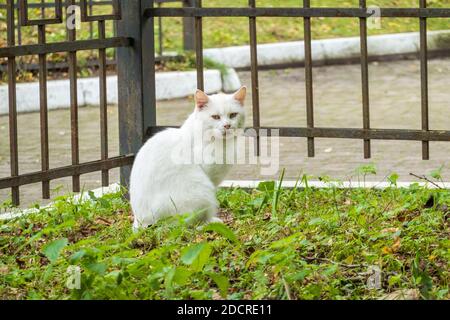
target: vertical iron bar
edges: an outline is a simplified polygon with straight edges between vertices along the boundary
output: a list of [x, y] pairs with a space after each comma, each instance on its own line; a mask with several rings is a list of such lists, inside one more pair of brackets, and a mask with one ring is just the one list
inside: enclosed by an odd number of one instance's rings
[[[71, 143], [72, 161], [72, 165], [79, 165], [79, 147], [78, 112], [77, 82], [77, 57], [76, 51], [72, 51], [68, 53], [69, 70], [70, 90], [70, 97], [71, 131]], [[72, 178], [72, 184], [73, 192], [80, 192], [80, 176], [75, 174]], [[76, 29], [74, 28], [68, 30], [68, 41], [76, 41]], [[69, 5], [75, 5], [75, 0], [69, 0]]]
[[[116, 37], [117, 35], [117, 25], [118, 21], [116, 20], [114, 20], [113, 23], [113, 37]], [[115, 62], [115, 66], [117, 66], [117, 48], [113, 48], [113, 61]]]
[[[17, 35], [18, 45], [22, 45], [22, 40], [21, 23], [20, 18], [18, 18], [17, 21]], [[20, 17], [20, 7], [21, 6], [17, 5], [17, 16]], [[20, 58], [19, 56], [19, 60], [20, 62]], [[15, 29], [15, 26], [14, 27]]]
[[[253, 126], [258, 133], [256, 137], [256, 153], [258, 157], [260, 154], [260, 138], [259, 134], [260, 122], [260, 116], [259, 85], [258, 68], [257, 45], [256, 17], [249, 17], [249, 23], [250, 45], [251, 65], [252, 97], [253, 119]], [[254, 8], [256, 7], [256, 0], [249, 0], [249, 7]]]
[[44, 19], [45, 19], [45, 0], [41, 0], [41, 18]]
[[[94, 37], [94, 23], [95, 22], [91, 21], [89, 23], [89, 35], [90, 39], [93, 39]], [[93, 0], [89, 0], [88, 3], [88, 13], [91, 17], [93, 14]], [[90, 57], [88, 58], [94, 58], [94, 50], [91, 50], [89, 53]]]
[[[107, 110], [107, 86], [106, 53], [106, 49], [99, 49], [99, 82], [100, 86], [99, 90], [100, 94], [100, 116], [101, 138], [101, 160], [108, 160], [108, 133]], [[106, 39], [105, 28], [105, 21], [101, 19], [98, 24], [99, 39]], [[109, 186], [109, 175], [108, 170], [102, 170], [102, 186]]]
[[[307, 128], [314, 128], [314, 113], [313, 90], [313, 85], [312, 62], [312, 50], [311, 27], [311, 17], [304, 17], [304, 38], [305, 60], [305, 72], [306, 94], [306, 99], [307, 107], [306, 111], [307, 117]], [[314, 157], [315, 155], [314, 137], [307, 137], [308, 145], [308, 157]], [[310, 0], [304, 0], [303, 2], [304, 8], [310, 8]]]
[[[158, 30], [159, 50], [159, 56], [162, 57], [163, 55], [163, 38], [162, 21], [162, 17], [158, 17]], [[162, 7], [162, 3], [158, 3], [158, 7], [160, 8]]]
[[[48, 128], [48, 119], [47, 96], [47, 71], [46, 54], [39, 54], [39, 77], [40, 99], [40, 119], [41, 141], [41, 167], [42, 171], [49, 171], [49, 151]], [[46, 36], [45, 25], [38, 25], [38, 43], [42, 45], [46, 43]], [[45, 200], [50, 198], [50, 184], [48, 180], [44, 180], [42, 183], [42, 196]]]
[[[420, 21], [420, 50], [421, 72], [421, 108], [422, 130], [427, 131], [429, 130], [429, 110], [428, 87], [428, 61], [427, 38], [427, 19], [421, 16]], [[422, 141], [422, 156], [423, 160], [429, 160], [429, 141]], [[420, 8], [426, 8], [427, 6], [426, 0], [420, 0]]]
[[[368, 62], [368, 55], [367, 32], [367, 18], [363, 17], [365, 18], [360, 18], [360, 39], [361, 61], [361, 68], [362, 90], [363, 114], [363, 128], [369, 131], [370, 127], [369, 90]], [[364, 140], [364, 158], [368, 160], [371, 156], [371, 144], [370, 140]], [[360, 0], [360, 8], [366, 8], [366, 0]]]
[[[15, 57], [8, 57], [8, 92], [9, 114], [9, 127], [10, 149], [10, 163], [11, 177], [19, 176], [18, 151], [17, 124], [17, 110], [16, 87], [16, 62]], [[15, 46], [15, 27], [14, 0], [7, 0], [7, 43], [9, 47]], [[12, 204], [17, 207], [20, 203], [19, 187], [12, 187]]]
[[[88, 5], [88, 11], [90, 16], [92, 16], [93, 12], [93, 0], [89, 0]], [[93, 21], [89, 22], [89, 29], [90, 35], [90, 39], [93, 39], [94, 35], [92, 34], [94, 33], [93, 30], [93, 22], [91, 22]]]
[[[197, 80], [197, 88], [204, 91], [204, 72], [203, 67], [204, 69], [203, 58], [203, 37], [202, 32], [203, 34], [202, 17], [195, 17], [195, 40], [196, 58]], [[202, 0], [196, 0], [196, 7], [201, 8], [202, 6]]]

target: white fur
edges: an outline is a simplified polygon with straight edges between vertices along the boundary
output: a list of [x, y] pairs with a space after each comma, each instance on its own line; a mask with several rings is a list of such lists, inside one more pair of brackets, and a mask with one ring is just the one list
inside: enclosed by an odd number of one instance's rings
[[[137, 155], [131, 172], [130, 189], [130, 197], [134, 218], [133, 230], [153, 224], [160, 218], [178, 214], [201, 212], [205, 220], [209, 222], [217, 222], [218, 203], [216, 199], [216, 189], [223, 180], [231, 165], [209, 162], [212, 155], [208, 154], [199, 161], [185, 161], [191, 159], [190, 154], [206, 148], [219, 141], [227, 140], [234, 129], [242, 128], [244, 121], [244, 111], [243, 104], [246, 90], [244, 86], [234, 95], [220, 94], [209, 96], [198, 90], [196, 94], [196, 106], [194, 111], [179, 129], [169, 129], [159, 133], [146, 142]], [[201, 127], [202, 138], [197, 140], [193, 137]], [[236, 117], [232, 119], [228, 116], [233, 113], [237, 113]], [[212, 119], [216, 115], [220, 115], [220, 120]], [[232, 126], [229, 130], [224, 129], [226, 125]]]

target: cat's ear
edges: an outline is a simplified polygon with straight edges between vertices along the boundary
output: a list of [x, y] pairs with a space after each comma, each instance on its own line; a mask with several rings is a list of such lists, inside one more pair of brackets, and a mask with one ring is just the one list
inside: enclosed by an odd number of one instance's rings
[[236, 100], [243, 106], [245, 101], [247, 90], [246, 86], [242, 86], [233, 96], [235, 100]]
[[202, 91], [198, 89], [195, 94], [195, 99], [196, 107], [201, 110], [201, 109], [205, 107], [209, 100], [208, 95], [206, 94]]

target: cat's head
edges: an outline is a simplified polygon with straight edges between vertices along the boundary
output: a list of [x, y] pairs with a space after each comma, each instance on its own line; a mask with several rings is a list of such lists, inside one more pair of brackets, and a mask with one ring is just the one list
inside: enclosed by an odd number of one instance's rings
[[223, 137], [231, 135], [236, 129], [243, 128], [245, 120], [245, 115], [244, 104], [247, 90], [245, 86], [243, 86], [235, 94], [225, 94], [221, 93], [213, 95], [208, 95], [198, 89], [195, 94], [195, 118], [201, 121], [204, 130], [211, 130], [214, 136], [218, 137], [223, 136]]

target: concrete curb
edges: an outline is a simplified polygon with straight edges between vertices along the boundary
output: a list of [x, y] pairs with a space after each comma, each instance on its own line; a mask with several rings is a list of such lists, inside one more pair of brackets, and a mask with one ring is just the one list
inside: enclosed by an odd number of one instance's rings
[[[189, 71], [187, 72], [165, 72], [156, 74], [156, 100], [172, 99], [185, 97], [193, 94], [196, 89], [196, 71]], [[35, 82], [31, 83], [23, 83], [17, 84], [17, 109], [18, 113], [35, 111], [39, 111], [39, 84]], [[70, 108], [70, 84], [68, 80], [52, 80], [47, 83], [48, 109]], [[231, 77], [237, 73], [233, 71], [222, 77], [220, 70], [205, 70], [205, 92], [210, 93], [220, 92], [222, 89], [234, 91], [238, 89], [240, 85], [240, 80]], [[78, 81], [78, 102], [79, 106], [99, 104], [99, 78], [80, 78]], [[108, 103], [117, 103], [118, 99], [118, 93], [117, 76], [109, 76], [107, 79], [107, 96]], [[0, 86], [0, 115], [9, 114], [8, 105], [8, 85]]]
[[[404, 33], [372, 36], [368, 37], [368, 51], [370, 56], [378, 56], [398, 54], [406, 54], [419, 52], [420, 48], [420, 34], [416, 32], [412, 33]], [[314, 61], [324, 61], [338, 59], [348, 59], [360, 56], [360, 41], [359, 37], [315, 40], [312, 41], [312, 57]], [[291, 42], [264, 44], [258, 45], [258, 65], [263, 66], [281, 64], [299, 63], [304, 61], [304, 41], [297, 41]], [[221, 63], [231, 68], [246, 68], [250, 67], [250, 46], [235, 46], [233, 47], [205, 49], [204, 56]], [[442, 31], [432, 31], [428, 32], [428, 50], [435, 50], [450, 49], [450, 30], [444, 30]]]

